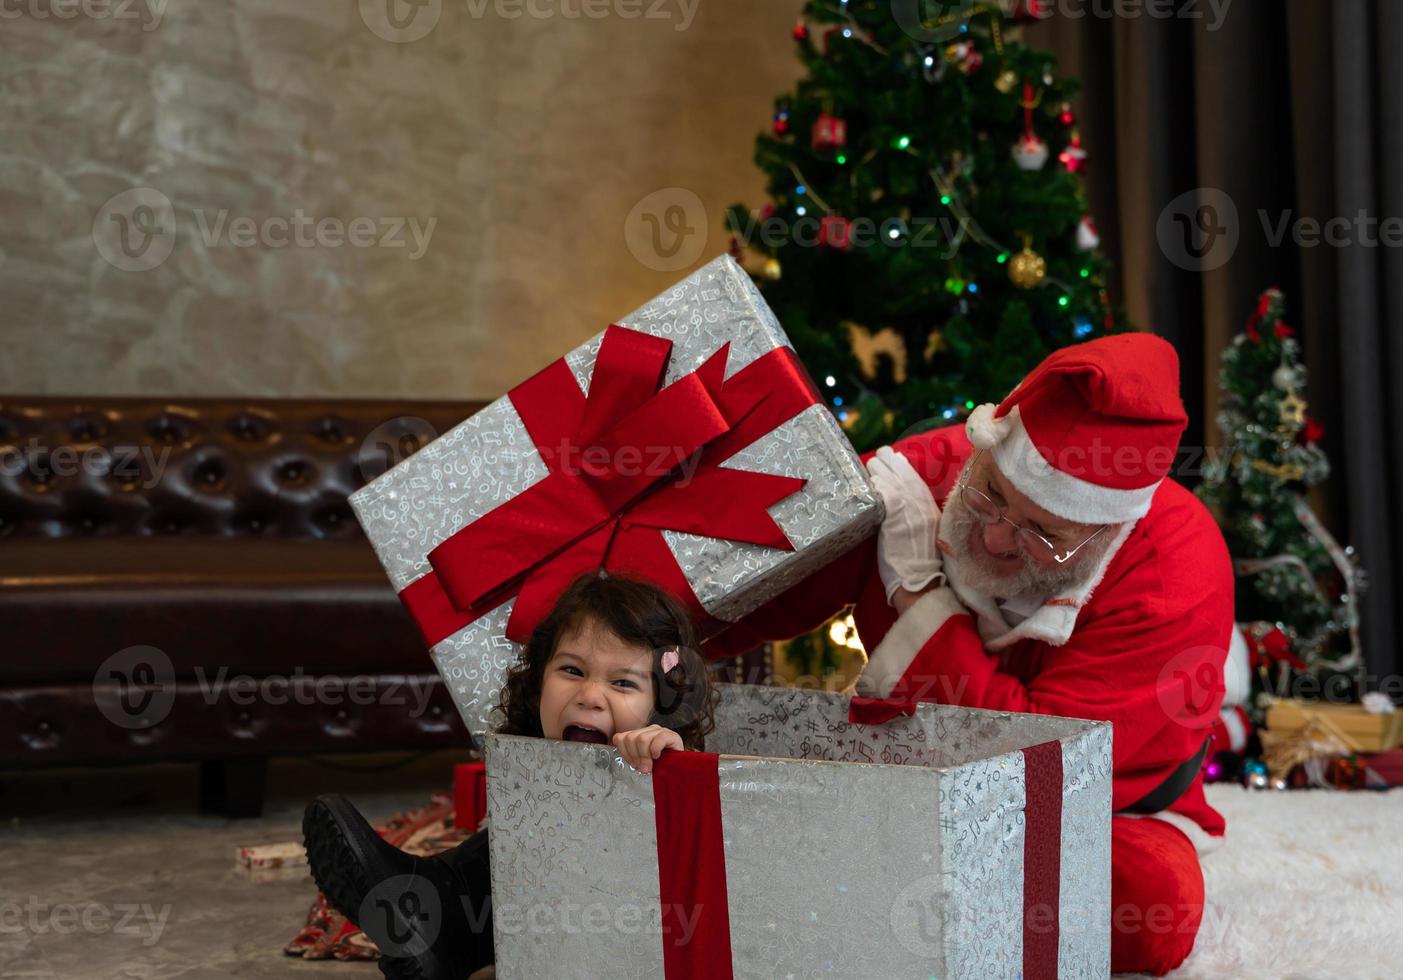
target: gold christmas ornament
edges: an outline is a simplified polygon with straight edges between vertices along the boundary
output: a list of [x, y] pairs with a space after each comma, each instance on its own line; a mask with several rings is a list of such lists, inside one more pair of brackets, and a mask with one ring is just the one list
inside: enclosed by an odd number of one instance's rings
[[779, 280], [782, 274], [781, 265], [777, 259], [771, 258], [764, 263], [762, 270], [762, 274], [767, 278], [773, 280]]
[[1305, 425], [1305, 414], [1307, 403], [1294, 390], [1289, 392], [1282, 398], [1279, 408], [1281, 422], [1283, 426], [1289, 425], [1299, 427]]
[[928, 362], [938, 353], [948, 347], [947, 343], [940, 328], [934, 328], [928, 336], [926, 348], [923, 353], [923, 358]]
[[1046, 274], [1046, 261], [1025, 243], [1024, 249], [1009, 260], [1009, 276], [1012, 283], [1019, 289], [1032, 289], [1042, 282]]
[[1294, 481], [1301, 480], [1304, 475], [1304, 468], [1300, 464], [1284, 463], [1278, 465], [1269, 463], [1266, 460], [1252, 460], [1252, 467], [1257, 470], [1282, 481]]
[[997, 90], [1003, 94], [1007, 94], [1011, 92], [1017, 84], [1019, 79], [1017, 73], [1010, 69], [1006, 69], [998, 75], [994, 83]]

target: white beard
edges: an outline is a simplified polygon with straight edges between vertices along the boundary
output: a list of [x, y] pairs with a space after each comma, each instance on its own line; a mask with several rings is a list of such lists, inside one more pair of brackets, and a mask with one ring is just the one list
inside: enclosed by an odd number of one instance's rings
[[[990, 558], [972, 553], [969, 545], [970, 533], [981, 526], [976, 515], [966, 506], [958, 493], [952, 493], [947, 500], [942, 528], [948, 530], [946, 542], [953, 551], [943, 555], [944, 562], [955, 567], [961, 584], [975, 592], [1002, 600], [1023, 599], [1040, 601], [1079, 589], [1087, 584], [1096, 573], [1100, 561], [1117, 537], [1120, 526], [1109, 527], [1081, 548], [1069, 563], [1061, 565], [1042, 566], [1024, 551], [1019, 550], [1020, 565], [1016, 571], [1002, 574]], [[963, 483], [968, 477], [973, 460], [969, 460], [960, 474], [959, 482]]]

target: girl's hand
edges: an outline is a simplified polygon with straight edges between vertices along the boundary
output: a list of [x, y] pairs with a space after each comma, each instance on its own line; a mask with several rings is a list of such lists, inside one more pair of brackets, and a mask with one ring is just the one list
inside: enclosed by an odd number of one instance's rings
[[658, 725], [651, 725], [646, 727], [616, 734], [612, 737], [612, 744], [628, 764], [640, 772], [647, 773], [652, 772], [653, 760], [658, 758], [665, 749], [683, 750], [683, 743], [678, 733]]

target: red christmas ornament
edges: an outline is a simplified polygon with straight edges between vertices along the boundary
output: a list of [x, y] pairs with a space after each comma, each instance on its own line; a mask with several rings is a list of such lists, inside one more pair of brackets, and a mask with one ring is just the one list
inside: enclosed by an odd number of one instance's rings
[[812, 148], [816, 150], [835, 149], [846, 147], [846, 123], [844, 119], [825, 113], [820, 113], [813, 126], [811, 136]]
[[1306, 671], [1307, 665], [1292, 652], [1289, 640], [1280, 628], [1274, 627], [1263, 636], [1253, 654], [1253, 667], [1265, 666], [1270, 667], [1282, 662], [1298, 670]]
[[807, 40], [810, 36], [808, 27], [802, 20], [794, 26], [792, 33], [793, 38], [797, 41]]
[[1059, 160], [1068, 172], [1075, 173], [1081, 172], [1084, 168], [1087, 156], [1081, 145], [1079, 134], [1074, 132], [1068, 145], [1059, 155]]
[[1260, 332], [1257, 328], [1258, 322], [1268, 314], [1270, 306], [1272, 295], [1278, 292], [1277, 287], [1271, 286], [1260, 295], [1255, 311], [1248, 318], [1245, 332], [1251, 342], [1258, 345], [1261, 340]]
[[1047, 15], [1048, 5], [1047, 0], [1016, 0], [1009, 16], [1016, 22], [1021, 23], [1044, 19]]
[[1275, 337], [1283, 339], [1295, 336], [1295, 330], [1283, 322], [1278, 321], [1274, 329]]
[[1068, 103], [1064, 103], [1058, 118], [1060, 123], [1065, 126], [1070, 126], [1076, 121]]
[[818, 244], [844, 250], [851, 248], [851, 224], [845, 217], [835, 214], [824, 215], [820, 222], [818, 237]]
[[1312, 418], [1307, 417], [1305, 425], [1298, 438], [1301, 444], [1310, 445], [1319, 441], [1324, 436], [1324, 430], [1322, 426]]
[[781, 136], [787, 134], [789, 130], [789, 124], [790, 112], [787, 108], [777, 110], [773, 118], [773, 130], [775, 134]]

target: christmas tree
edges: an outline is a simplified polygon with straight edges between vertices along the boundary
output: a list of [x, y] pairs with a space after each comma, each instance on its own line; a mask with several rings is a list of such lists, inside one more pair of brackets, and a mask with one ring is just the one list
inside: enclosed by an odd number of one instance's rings
[[1319, 445], [1322, 429], [1306, 413], [1306, 375], [1293, 329], [1283, 320], [1284, 301], [1279, 289], [1263, 291], [1244, 333], [1236, 336], [1221, 358], [1219, 427], [1226, 445], [1210, 460], [1197, 494], [1215, 511], [1237, 571], [1236, 612], [1252, 648], [1255, 692], [1284, 694], [1293, 674], [1312, 673], [1323, 679], [1332, 672], [1348, 672], [1360, 666], [1356, 607], [1362, 577], [1352, 548], [1340, 548], [1312, 512], [1304, 496], [1305, 489], [1326, 479], [1330, 465]]
[[1111, 308], [1105, 286], [1107, 271], [1080, 178], [1086, 160], [1069, 102], [1078, 89], [1076, 80], [1056, 77], [1053, 56], [1028, 48], [1017, 37], [1028, 11], [1020, 4], [950, 3], [941, 17], [919, 21], [917, 0], [813, 0], [792, 34], [808, 75], [776, 102], [772, 132], [758, 136], [756, 160], [766, 173], [770, 203], [758, 213], [736, 204], [726, 216], [736, 254], [744, 260], [858, 449], [870, 449], [913, 429], [957, 423], [978, 403], [1001, 400], [1051, 349], [1126, 328], [1121, 312]]

